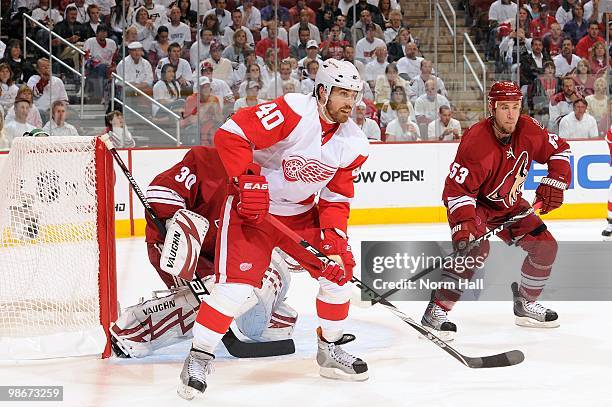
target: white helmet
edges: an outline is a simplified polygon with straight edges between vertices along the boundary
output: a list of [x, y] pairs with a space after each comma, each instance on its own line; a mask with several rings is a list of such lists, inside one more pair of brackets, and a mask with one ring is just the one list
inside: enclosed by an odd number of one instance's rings
[[330, 58], [321, 63], [316, 75], [314, 88], [315, 92], [315, 96], [318, 100], [318, 95], [317, 90], [320, 84], [324, 86], [326, 96], [330, 96], [333, 86], [358, 92], [357, 101], [361, 100], [361, 92], [363, 88], [363, 82], [357, 69], [351, 62], [347, 61]]

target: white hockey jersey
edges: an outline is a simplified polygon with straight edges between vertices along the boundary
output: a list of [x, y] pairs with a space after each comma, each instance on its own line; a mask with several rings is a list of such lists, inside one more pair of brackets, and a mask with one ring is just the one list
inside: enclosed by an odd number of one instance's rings
[[251, 161], [261, 165], [262, 173], [268, 180], [270, 193], [270, 213], [282, 216], [289, 216], [306, 212], [315, 205], [315, 196], [319, 195], [318, 204], [321, 228], [337, 228], [346, 232], [350, 203], [354, 193], [353, 182], [367, 157], [369, 143], [363, 131], [350, 119], [345, 123], [330, 125], [321, 123], [315, 98], [309, 95], [289, 93], [272, 101], [240, 110], [220, 128], [215, 137], [215, 143], [229, 177], [241, 175]]

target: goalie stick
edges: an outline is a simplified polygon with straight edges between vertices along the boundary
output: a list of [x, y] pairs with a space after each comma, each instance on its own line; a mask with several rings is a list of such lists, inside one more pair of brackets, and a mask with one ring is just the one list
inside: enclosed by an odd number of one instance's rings
[[[470, 242], [468, 246], [464, 251], [468, 252], [477, 246], [482, 242], [489, 239], [503, 230], [506, 229], [515, 223], [531, 214], [541, 206], [539, 205], [533, 205], [535, 206], [509, 219], [505, 222], [485, 233], [476, 239]], [[426, 275], [440, 268], [442, 266], [434, 264], [411, 277], [408, 281], [411, 282], [416, 281]], [[375, 297], [371, 297], [371, 304], [373, 305], [389, 297], [402, 289], [396, 288]], [[461, 252], [457, 250], [445, 257], [440, 263], [443, 264], [444, 260], [458, 256]], [[373, 291], [369, 291], [369, 295], [375, 294]]]
[[[387, 300], [383, 298], [378, 302], [417, 331], [423, 336], [428, 339], [464, 365], [471, 368], [487, 368], [511, 366], [521, 363], [524, 359], [524, 354], [519, 350], [515, 350], [504, 352], [499, 354], [479, 357], [470, 357], [462, 354], [423, 327]], [[331, 261], [328, 257], [302, 238], [299, 235], [270, 214], [265, 217], [272, 225], [292, 240], [297, 243], [323, 263], [326, 264]], [[352, 277], [350, 281], [371, 297], [376, 298], [382, 297], [356, 277]]]
[[[248, 358], [278, 356], [295, 353], [295, 345], [293, 339], [288, 339], [264, 342], [249, 342], [241, 341], [230, 328], [222, 338], [223, 344], [231, 355], [238, 358]], [[162, 236], [166, 236], [166, 228], [163, 222], [158, 218], [153, 209], [148, 202], [147, 199], [113, 145], [108, 134], [103, 134], [100, 138], [108, 149], [126, 177], [128, 181]], [[202, 296], [210, 294], [202, 281], [195, 275], [193, 281], [186, 281], [188, 286], [200, 304], [202, 301]]]

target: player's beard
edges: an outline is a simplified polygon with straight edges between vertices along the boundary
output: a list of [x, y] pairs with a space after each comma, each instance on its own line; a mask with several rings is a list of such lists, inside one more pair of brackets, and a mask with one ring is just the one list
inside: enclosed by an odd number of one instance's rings
[[329, 116], [334, 122], [341, 123], [345, 123], [349, 118], [351, 114], [352, 110], [351, 105], [346, 105], [336, 109], [330, 109], [326, 107], [327, 112]]

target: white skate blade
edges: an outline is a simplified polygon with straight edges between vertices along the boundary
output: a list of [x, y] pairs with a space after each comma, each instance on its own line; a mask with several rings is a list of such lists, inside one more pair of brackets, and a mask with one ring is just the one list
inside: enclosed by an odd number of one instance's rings
[[523, 317], [515, 316], [515, 324], [518, 326], [532, 328], [556, 328], [560, 326], [559, 320], [541, 322], [529, 317]]
[[[457, 332], [451, 331], [439, 331], [434, 329], [427, 326], [422, 325], [425, 329], [440, 339], [444, 342], [450, 342], [454, 340], [456, 333]], [[418, 337], [423, 340], [427, 339], [429, 339], [424, 336], [420, 334], [419, 333]]]
[[364, 381], [369, 378], [368, 371], [361, 373], [353, 374], [349, 374], [341, 370], [336, 368], [320, 367], [320, 376], [331, 379], [349, 381]]
[[196, 395], [199, 399], [199, 397], [203, 396], [204, 393], [197, 390], [189, 386], [180, 383], [177, 389], [177, 394], [184, 399], [189, 400], [195, 399]]

